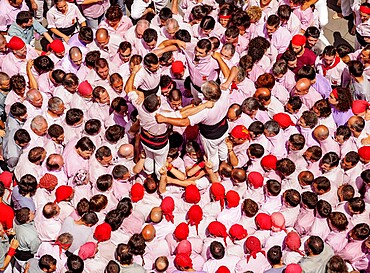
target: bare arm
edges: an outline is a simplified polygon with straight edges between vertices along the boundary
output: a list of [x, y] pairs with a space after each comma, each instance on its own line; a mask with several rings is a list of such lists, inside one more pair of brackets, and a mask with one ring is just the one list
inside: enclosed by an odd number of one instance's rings
[[160, 176], [161, 174], [158, 188], [159, 193], [162, 194], [166, 192], [167, 178], [167, 170], [166, 166], [164, 166], [159, 170]]
[[62, 38], [63, 38], [63, 39], [67, 44], [69, 40], [69, 37], [61, 32], [57, 29], [55, 28], [51, 28], [50, 30], [56, 35]]
[[53, 40], [49, 33], [47, 32], [46, 31], [43, 35], [47, 41], [48, 40], [50, 43], [53, 42]]
[[32, 66], [33, 66], [34, 60], [29, 60], [27, 63], [27, 65], [26, 70], [29, 81], [29, 85], [31, 89], [32, 88], [37, 89], [38, 87], [38, 85], [36, 79], [33, 74], [31, 70]]
[[220, 53], [218, 52], [214, 52], [212, 55], [212, 56], [218, 63], [220, 67], [221, 71], [226, 79], [227, 78], [228, 78], [230, 73], [230, 69], [227, 65], [223, 60]]
[[172, 0], [171, 9], [171, 10], [173, 14], [177, 14], [179, 13], [178, 10], [178, 0]]
[[134, 83], [135, 77], [137, 73], [141, 68], [141, 66], [139, 65], [135, 65], [133, 68], [132, 73], [131, 73], [129, 78], [126, 83], [125, 88], [124, 87], [126, 94], [127, 94], [132, 91], [136, 90]]
[[174, 179], [170, 177], [167, 178], [167, 183], [170, 184], [172, 184], [177, 185], [182, 187], [186, 187], [190, 185], [196, 185], [196, 182], [193, 180], [188, 180], [190, 179], [185, 180], [181, 181], [183, 180]]
[[145, 153], [143, 150], [140, 154], [139, 159], [135, 166], [133, 168], [133, 172], [136, 174], [140, 173], [143, 169], [144, 167], [145, 157], [146, 159]]
[[186, 118], [190, 116], [194, 115], [207, 108], [211, 108], [213, 107], [215, 102], [213, 101], [205, 101], [207, 102], [197, 105], [199, 106], [184, 108], [186, 110], [180, 109], [180, 112], [183, 118]]
[[233, 145], [231, 141], [230, 142], [229, 138], [226, 138], [225, 141], [227, 146], [228, 152], [228, 156], [230, 164], [234, 167], [238, 165], [238, 161], [239, 162], [237, 157], [234, 151], [233, 150]]
[[190, 121], [189, 118], [174, 118], [166, 117], [162, 115], [158, 114], [156, 114], [156, 119], [158, 123], [166, 123], [170, 124], [174, 126], [182, 127], [186, 127], [190, 125]]
[[174, 175], [177, 179], [181, 180], [185, 180], [186, 179], [186, 175], [182, 172], [176, 168], [173, 167], [172, 164], [168, 164], [167, 170]]

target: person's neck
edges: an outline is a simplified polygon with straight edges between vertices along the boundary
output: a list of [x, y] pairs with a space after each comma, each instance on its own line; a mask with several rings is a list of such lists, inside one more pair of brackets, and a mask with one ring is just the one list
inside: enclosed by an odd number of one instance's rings
[[278, 264], [276, 264], [271, 267], [276, 268], [280, 268], [286, 265], [281, 262]]
[[303, 48], [301, 52], [298, 54], [297, 53], [297, 58], [301, 57], [305, 52], [305, 48]]
[[354, 77], [354, 80], [358, 83], [362, 83], [364, 80], [363, 74], [362, 76], [358, 77]]
[[52, 118], [56, 118], [59, 116], [55, 114], [49, 110], [47, 112]]

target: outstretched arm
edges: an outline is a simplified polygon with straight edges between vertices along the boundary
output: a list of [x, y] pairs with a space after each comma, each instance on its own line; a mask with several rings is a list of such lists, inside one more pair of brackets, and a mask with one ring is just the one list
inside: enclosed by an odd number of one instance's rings
[[170, 124], [174, 126], [182, 127], [186, 127], [190, 125], [190, 121], [189, 118], [174, 118], [166, 117], [160, 114], [156, 114], [155, 119], [156, 117], [157, 123], [166, 123]]
[[230, 69], [227, 65], [223, 60], [220, 53], [218, 52], [214, 52], [212, 55], [212, 56], [218, 63], [220, 67], [221, 71], [226, 79], [227, 78], [228, 78], [230, 73]]

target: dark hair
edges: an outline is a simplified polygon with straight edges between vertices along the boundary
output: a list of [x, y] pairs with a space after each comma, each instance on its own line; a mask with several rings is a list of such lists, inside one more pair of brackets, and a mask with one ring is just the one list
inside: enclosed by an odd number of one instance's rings
[[218, 260], [222, 259], [225, 255], [225, 248], [221, 243], [217, 241], [213, 241], [210, 246], [210, 251], [212, 255], [212, 257]]
[[330, 116], [332, 112], [330, 105], [327, 100], [323, 99], [322, 99], [315, 102], [314, 106], [317, 110], [319, 112], [318, 116], [322, 118], [326, 118]]
[[74, 108], [70, 108], [66, 113], [66, 119], [65, 117], [66, 123], [67, 125], [72, 126], [79, 122], [80, 122], [84, 115], [82, 110], [80, 109]]
[[331, 184], [328, 178], [327, 178], [323, 176], [318, 176], [320, 177], [315, 178], [313, 184], [314, 185], [315, 185], [318, 191], [322, 191], [327, 192], [331, 189]]
[[109, 21], [116, 21], [121, 20], [121, 19], [123, 16], [123, 12], [121, 8], [117, 5], [111, 5], [107, 10], [105, 14], [106, 19]]
[[191, 37], [190, 33], [186, 30], [185, 29], [182, 29], [178, 30], [175, 34], [175, 38], [181, 41], [185, 42], [189, 42], [191, 41]]
[[301, 196], [299, 192], [297, 190], [293, 189], [289, 189], [284, 192], [284, 198], [285, 202], [289, 204], [292, 207], [296, 207], [300, 204], [301, 200]]
[[79, 82], [79, 80], [75, 73], [66, 73], [63, 78], [62, 81], [62, 85], [67, 88], [71, 88], [75, 86], [78, 86]]
[[122, 178], [125, 174], [129, 173], [129, 172], [128, 168], [123, 165], [117, 165], [113, 168], [112, 173], [112, 175], [114, 179], [118, 179]]
[[252, 122], [248, 128], [248, 131], [252, 132], [257, 136], [262, 135], [264, 131], [264, 126], [262, 122], [258, 121], [253, 121], [255, 122]]
[[63, 127], [58, 124], [52, 124], [48, 129], [48, 135], [52, 138], [57, 138], [64, 134], [64, 130]]
[[282, 251], [281, 246], [275, 245], [268, 250], [267, 254], [267, 258], [269, 262], [272, 266], [280, 264], [282, 257]]
[[128, 242], [128, 244], [130, 251], [134, 255], [143, 255], [145, 252], [146, 244], [142, 234], [136, 234], [132, 235]]
[[314, 255], [318, 255], [321, 254], [324, 249], [324, 243], [322, 239], [318, 236], [310, 236], [307, 241], [307, 245], [308, 247]]
[[216, 21], [215, 20], [212, 16], [207, 16], [203, 17], [199, 25], [200, 28], [206, 30], [210, 30], [215, 28]]
[[280, 25], [280, 18], [276, 15], [270, 15], [267, 19], [266, 24], [270, 25], [268, 26], [276, 27]]
[[370, 232], [370, 228], [368, 224], [366, 223], [358, 223], [351, 231], [351, 237], [356, 240], [364, 240], [369, 236]]
[[49, 270], [51, 269], [51, 265], [56, 265], [57, 262], [55, 258], [48, 254], [45, 254], [39, 259], [38, 264], [40, 268], [42, 271]]
[[294, 134], [289, 137], [289, 142], [298, 150], [302, 150], [305, 146], [305, 140], [304, 135], [296, 133], [298, 134]]
[[292, 10], [290, 6], [288, 5], [282, 5], [278, 7], [277, 15], [278, 15], [280, 19], [285, 20], [289, 20], [290, 16], [291, 16]]
[[87, 134], [92, 136], [97, 134], [100, 130], [102, 125], [100, 120], [96, 119], [89, 119], [85, 124], [85, 125], [84, 129]]
[[79, 37], [83, 40], [89, 43], [91, 43], [93, 40], [93, 32], [91, 28], [87, 26], [83, 26], [82, 28], [81, 26], [79, 33]]
[[316, 193], [308, 191], [302, 193], [302, 203], [308, 207], [309, 209], [313, 209], [315, 208], [318, 201], [318, 197]]
[[332, 212], [328, 218], [328, 219], [333, 226], [340, 231], [345, 231], [347, 228], [349, 223], [347, 218], [345, 214], [341, 212], [335, 212], [337, 211], [333, 212]]
[[348, 269], [345, 261], [340, 256], [336, 255], [335, 255], [331, 257], [326, 266], [326, 272], [329, 273], [348, 273]]
[[10, 108], [10, 114], [14, 117], [19, 117], [24, 116], [27, 112], [27, 107], [23, 105], [25, 104], [18, 102], [16, 102], [12, 104]]
[[112, 187], [113, 182], [113, 178], [112, 175], [108, 174], [104, 174], [100, 176], [99, 176], [96, 182], [96, 185], [97, 189], [103, 192], [107, 191], [108, 189]]
[[159, 63], [159, 59], [158, 59], [157, 55], [156, 55], [153, 53], [149, 53], [145, 55], [143, 63], [144, 65], [150, 67], [151, 65], [155, 65]]
[[151, 94], [145, 98], [143, 104], [143, 105], [145, 108], [149, 113], [153, 113], [157, 109], [160, 104], [160, 103], [156, 94]]
[[67, 264], [68, 269], [73, 273], [82, 273], [84, 269], [84, 261], [79, 256], [72, 254], [69, 257], [68, 255], [66, 266]]
[[336, 108], [340, 111], [344, 112], [350, 109], [353, 101], [351, 93], [349, 89], [348, 88], [338, 87], [337, 86], [338, 99], [338, 103], [336, 106]]
[[312, 66], [308, 65], [303, 65], [298, 71], [296, 75], [296, 80], [298, 81], [299, 79], [306, 78], [312, 81], [316, 78], [316, 72], [314, 68]]
[[32, 18], [32, 16], [30, 12], [28, 11], [21, 11], [17, 14], [16, 19], [16, 23], [19, 25], [23, 25], [21, 24], [28, 23]]
[[95, 67], [95, 65], [96, 61], [100, 58], [101, 54], [100, 51], [96, 50], [92, 51], [90, 51], [86, 54], [85, 58], [85, 62], [86, 66], [91, 67]]
[[331, 167], [330, 168], [339, 166], [340, 158], [335, 152], [329, 152], [325, 154], [322, 159], [322, 164], [327, 164]]
[[278, 160], [276, 166], [276, 170], [280, 172], [285, 176], [288, 176], [292, 174], [296, 169], [296, 167], [293, 161], [288, 158], [285, 158]]
[[336, 135], [339, 136], [337, 135], [343, 136], [343, 140], [345, 141], [349, 139], [351, 135], [351, 132], [349, 127], [345, 125], [342, 125], [338, 126], [338, 127], [336, 131]]
[[305, 123], [309, 128], [313, 129], [318, 123], [318, 118], [315, 112], [311, 111], [304, 111], [301, 116], [305, 122]]
[[21, 225], [26, 224], [28, 220], [29, 222], [30, 209], [28, 207], [24, 207], [17, 210], [15, 212], [15, 218], [17, 222]]
[[19, 193], [23, 196], [27, 196], [25, 195], [29, 194], [32, 196], [34, 195], [37, 189], [37, 182], [36, 178], [32, 175], [31, 174], [27, 174], [23, 176], [22, 176], [18, 183], [18, 185]]
[[294, 111], [299, 110], [301, 107], [303, 103], [300, 97], [298, 96], [291, 96], [288, 101], [287, 103], [289, 103]]
[[355, 77], [361, 77], [363, 74], [364, 70], [364, 66], [361, 61], [356, 60], [352, 60], [347, 63], [349, 72]]
[[246, 216], [250, 218], [254, 217], [257, 213], [259, 209], [259, 207], [257, 203], [254, 200], [250, 199], [245, 199], [243, 202], [243, 204], [242, 209]]
[[51, 57], [45, 56], [38, 56], [34, 61], [34, 66], [36, 70], [42, 73], [48, 72], [53, 70], [54, 68], [54, 62], [49, 58]]
[[256, 143], [252, 143], [254, 144], [251, 144], [248, 148], [250, 155], [255, 157], [258, 158], [262, 158], [262, 155], [263, 157], [265, 151], [264, 147], [260, 144]]
[[331, 204], [324, 200], [320, 200], [317, 202], [316, 209], [316, 213], [320, 215], [323, 218], [328, 218], [332, 211], [332, 209]]
[[160, 19], [165, 20], [167, 20], [173, 17], [173, 14], [171, 9], [167, 7], [165, 7], [160, 10], [158, 15]]
[[118, 263], [116, 261], [110, 260], [105, 268], [104, 273], [119, 273], [120, 271], [120, 267]]
[[311, 26], [307, 28], [304, 34], [307, 38], [310, 37], [314, 37], [312, 38], [318, 39], [320, 35], [320, 31], [317, 27], [313, 26]]
[[110, 211], [106, 214], [104, 222], [108, 223], [111, 226], [112, 230], [113, 231], [114, 231], [118, 230], [120, 226], [121, 226], [124, 219], [121, 212], [117, 209], [115, 209]]
[[90, 226], [94, 226], [99, 220], [96, 213], [94, 212], [89, 211], [82, 215], [81, 220], [86, 224]]
[[94, 151], [96, 147], [89, 137], [83, 137], [76, 143], [75, 148], [77, 149], [81, 149], [83, 151]]
[[18, 142], [20, 144], [25, 144], [30, 142], [31, 140], [30, 134], [29, 134], [27, 130], [23, 129], [19, 129], [15, 132], [14, 137], [14, 141]]
[[131, 214], [133, 207], [131, 199], [127, 197], [124, 197], [119, 201], [117, 205], [117, 209], [121, 214], [124, 218], [126, 218]]
[[271, 179], [266, 182], [266, 188], [269, 193], [273, 196], [278, 196], [280, 194], [281, 190], [281, 183], [276, 180], [272, 179]]
[[335, 47], [331, 45], [329, 45], [325, 47], [322, 53], [322, 56], [336, 56], [337, 52]]
[[364, 200], [362, 198], [358, 197], [354, 197], [348, 201], [348, 205], [354, 213], [359, 214], [363, 213], [365, 210], [366, 209]]
[[149, 43], [153, 41], [157, 41], [158, 39], [158, 35], [157, 31], [151, 28], [149, 28], [144, 31], [143, 35], [142, 39], [143, 37], [144, 42]]
[[133, 259], [133, 255], [129, 246], [126, 244], [121, 243], [121, 244], [118, 245], [116, 249], [116, 255], [121, 265], [127, 265], [131, 264]]

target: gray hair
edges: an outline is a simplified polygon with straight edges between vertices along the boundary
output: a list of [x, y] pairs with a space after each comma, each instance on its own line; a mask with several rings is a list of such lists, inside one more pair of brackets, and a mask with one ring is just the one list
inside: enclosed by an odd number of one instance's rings
[[26, 94], [26, 99], [29, 101], [33, 101], [35, 98], [36, 94], [41, 94], [41, 92], [39, 90], [35, 89], [30, 89]]
[[221, 90], [218, 84], [214, 81], [208, 81], [201, 85], [201, 90], [204, 96], [207, 100], [216, 101], [220, 98], [221, 94]]
[[73, 240], [73, 238], [72, 234], [68, 233], [64, 233], [60, 234], [57, 238], [57, 242], [58, 241], [63, 244], [72, 244]]
[[166, 22], [166, 29], [170, 29], [169, 28], [171, 25], [172, 29], [179, 28], [179, 24], [177, 20], [173, 18], [169, 18]]
[[268, 121], [264, 124], [264, 127], [268, 132], [273, 133], [276, 135], [278, 134], [280, 130], [280, 126], [279, 125], [276, 121], [272, 120]]
[[230, 51], [232, 54], [233, 56], [235, 53], [236, 49], [234, 45], [230, 43], [227, 43], [223, 45], [222, 49], [227, 50], [225, 51]]
[[136, 27], [143, 26], [149, 28], [150, 24], [149, 21], [148, 21], [145, 19], [141, 19], [137, 22]]
[[259, 103], [257, 99], [253, 97], [248, 97], [250, 98], [245, 99], [242, 104], [241, 106], [244, 113], [247, 111], [251, 111], [259, 109], [260, 104]]
[[246, 70], [241, 68], [242, 67], [238, 67], [238, 72], [236, 78], [239, 83], [243, 81], [244, 81], [245, 77], [246, 79], [247, 74]]
[[47, 122], [47, 121], [43, 116], [39, 115], [38, 115], [34, 117], [31, 122], [30, 128], [33, 130], [35, 130], [40, 131], [44, 124], [48, 125]]
[[283, 59], [280, 59], [274, 63], [271, 72], [276, 76], [283, 74], [284, 76], [287, 72], [288, 68], [287, 62]]
[[49, 99], [48, 104], [48, 110], [51, 111], [57, 111], [63, 103], [62, 99], [61, 99], [58, 97], [53, 97]]

